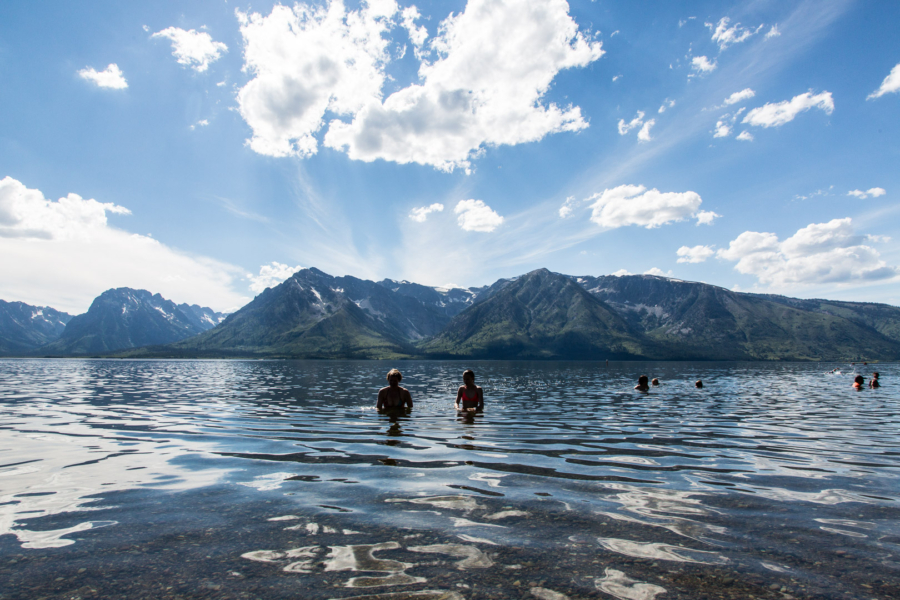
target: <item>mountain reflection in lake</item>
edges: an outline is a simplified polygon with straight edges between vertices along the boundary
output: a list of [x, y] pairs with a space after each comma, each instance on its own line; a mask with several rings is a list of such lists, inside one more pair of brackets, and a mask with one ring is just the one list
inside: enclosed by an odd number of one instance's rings
[[[379, 416], [372, 407], [390, 364], [377, 362], [3, 360], [0, 368], [0, 597], [257, 598], [356, 598], [387, 599], [566, 598], [881, 598], [900, 597], [900, 461], [900, 368], [879, 364], [883, 388], [852, 392], [851, 365], [711, 363], [513, 363], [405, 362], [399, 365], [417, 406], [411, 416]], [[484, 415], [461, 419], [451, 408], [463, 369], [473, 367], [487, 399]], [[660, 378], [662, 385], [643, 395], [631, 389], [640, 373]], [[846, 374], [827, 374], [836, 365]]]

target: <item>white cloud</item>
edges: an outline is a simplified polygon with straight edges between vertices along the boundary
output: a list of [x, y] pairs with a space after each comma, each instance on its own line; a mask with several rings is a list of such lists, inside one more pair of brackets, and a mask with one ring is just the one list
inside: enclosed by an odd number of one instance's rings
[[454, 210], [458, 217], [458, 224], [463, 230], [481, 232], [492, 232], [503, 223], [505, 219], [480, 200], [469, 199], [459, 201]]
[[895, 93], [900, 91], [900, 62], [894, 66], [888, 75], [883, 81], [879, 88], [868, 96], [866, 100], [878, 98], [888, 93]]
[[878, 197], [886, 194], [886, 190], [879, 187], [875, 187], [865, 191], [859, 190], [853, 190], [847, 193], [850, 196], [854, 196], [861, 199], [865, 199], [869, 197]]
[[724, 120], [720, 120], [716, 123], [714, 136], [715, 138], [726, 137], [730, 135], [732, 130], [730, 125]]
[[655, 123], [655, 119], [650, 119], [644, 123], [642, 127], [637, 136], [639, 141], [644, 142], [650, 141], [652, 139], [650, 135], [650, 129]]
[[421, 51], [428, 37], [427, 29], [423, 26], [416, 25], [416, 21], [422, 17], [415, 6], [410, 6], [402, 10], [401, 15], [401, 23], [403, 28], [407, 30], [410, 40], [413, 44], [416, 50], [416, 55], [420, 60], [425, 56]]
[[647, 190], [643, 185], [623, 185], [592, 195], [587, 201], [593, 200], [591, 221], [609, 229], [632, 225], [642, 226], [650, 229], [675, 221], [680, 221], [697, 216], [702, 201], [699, 195], [691, 191], [680, 193], [675, 192], [663, 193], [656, 189]]
[[732, 105], [754, 97], [756, 92], [750, 88], [744, 88], [746, 89], [734, 93], [724, 100], [724, 105]]
[[704, 262], [709, 258], [715, 255], [715, 251], [711, 246], [698, 245], [693, 247], [681, 246], [676, 252], [678, 257], [677, 262], [680, 263], [700, 263]]
[[656, 267], [654, 267], [642, 273], [646, 275], [651, 275], [663, 277], [668, 277], [672, 275], [672, 271], [665, 272], [660, 269]]
[[190, 129], [193, 130], [197, 127], [204, 127], [209, 125], [209, 121], [205, 119], [201, 120], [200, 120], [194, 124], [189, 126]]
[[716, 61], [710, 62], [707, 56], [698, 56], [692, 58], [692, 70], [705, 74], [714, 71], [717, 67]]
[[623, 75], [619, 74], [612, 77], [612, 82], [614, 82], [621, 78], [622, 76]]
[[868, 234], [864, 237], [869, 241], [876, 243], [884, 243], [889, 242], [892, 238], [889, 236], [872, 234]]
[[626, 135], [632, 130], [640, 127], [638, 134], [638, 140], [644, 142], [651, 140], [650, 129], [655, 123], [655, 119], [644, 120], [645, 113], [642, 111], [638, 111], [635, 117], [631, 121], [626, 123], [623, 118], [618, 121], [618, 131], [620, 135]]
[[829, 115], [835, 110], [831, 92], [823, 92], [816, 95], [808, 92], [797, 96], [788, 101], [784, 101], [777, 103], [768, 103], [761, 107], [755, 108], [749, 111], [742, 122], [755, 126], [774, 127], [783, 125], [791, 121], [800, 113], [815, 108], [819, 108]]
[[332, 120], [323, 143], [332, 148], [345, 150], [351, 158], [369, 162], [380, 158], [403, 164], [415, 162], [448, 171], [471, 166], [469, 161], [489, 146], [512, 145], [536, 141], [551, 133], [582, 130], [588, 126], [577, 106], [560, 107], [552, 103], [546, 105], [541, 102], [556, 74], [563, 69], [585, 66], [603, 56], [602, 43], [588, 41], [569, 14], [565, 0], [529, 1], [469, 0], [464, 12], [445, 18], [430, 45], [440, 58], [431, 63], [423, 62], [418, 70], [421, 82], [395, 92], [381, 103], [377, 97], [367, 96], [365, 104], [350, 121]]
[[695, 216], [697, 220], [697, 226], [702, 225], [711, 225], [715, 219], [722, 216], [712, 211], [704, 211], [706, 210], [697, 212]]
[[610, 274], [612, 276], [620, 277], [623, 276], [632, 275], [632, 273], [625, 269], [620, 269]]
[[433, 203], [431, 206], [414, 208], [410, 213], [409, 218], [417, 222], [426, 222], [428, 214], [435, 212], [440, 212], [444, 210], [444, 205], [440, 203]]
[[323, 127], [326, 111], [342, 114], [354, 114], [369, 102], [379, 102], [385, 77], [383, 66], [388, 59], [387, 42], [383, 36], [390, 26], [389, 18], [396, 9], [396, 4], [381, 12], [370, 3], [358, 11], [346, 12], [340, 0], [332, 0], [327, 5], [316, 7], [298, 3], [292, 8], [277, 4], [268, 15], [237, 13], [244, 44], [244, 71], [252, 74], [252, 79], [240, 89], [237, 96], [240, 114], [254, 132], [248, 146], [258, 153], [276, 157], [313, 155], [319, 144], [313, 135]]
[[765, 39], [770, 39], [774, 37], [777, 37], [781, 35], [781, 33], [779, 30], [777, 25], [773, 25], [770, 29], [765, 35]]
[[575, 203], [575, 196], [569, 196], [560, 208], [558, 212], [560, 218], [565, 218], [573, 212]]
[[258, 294], [264, 291], [266, 288], [273, 287], [281, 283], [303, 268], [300, 265], [293, 267], [273, 261], [270, 265], [262, 265], [257, 276], [250, 274], [247, 276], [251, 283], [249, 287], [254, 293]]
[[677, 101], [673, 100], [666, 99], [663, 103], [658, 110], [658, 113], [661, 114], [665, 112], [668, 108], [671, 108], [675, 106], [676, 102]]
[[897, 268], [886, 265], [876, 250], [863, 244], [864, 238], [854, 233], [850, 217], [825, 223], [811, 224], [782, 242], [773, 233], [745, 232], [732, 241], [727, 249], [721, 249], [716, 253], [719, 258], [736, 262], [735, 269], [742, 273], [755, 276], [762, 284], [781, 287], [797, 284], [845, 283], [880, 280], [895, 277], [898, 273]]
[[209, 65], [219, 59], [223, 53], [227, 51], [227, 46], [223, 43], [214, 41], [208, 32], [198, 32], [194, 29], [186, 30], [174, 27], [169, 27], [153, 34], [150, 38], [167, 38], [172, 42], [173, 54], [179, 64], [191, 67], [198, 72], [203, 72], [207, 70]]
[[625, 135], [631, 130], [641, 126], [644, 122], [643, 120], [645, 113], [641, 111], [638, 111], [635, 118], [630, 121], [631, 122], [625, 123], [624, 119], [620, 119], [618, 123], [618, 131], [620, 135]]
[[99, 72], [92, 68], [88, 67], [78, 71], [78, 75], [102, 88], [117, 89], [124, 89], [128, 87], [127, 81], [124, 77], [122, 72], [116, 64], [113, 63], [108, 65], [105, 70]]
[[724, 16], [716, 25], [708, 22], [704, 24], [713, 32], [712, 41], [716, 42], [721, 50], [725, 50], [728, 46], [745, 41], [760, 31], [763, 25], [754, 30], [742, 27], [739, 22], [729, 28], [730, 19]]
[[619, 30], [615, 30], [610, 34], [610, 38], [614, 37], [615, 36], [621, 32]]
[[232, 284], [244, 274], [241, 269], [212, 259], [188, 254], [169, 247], [148, 236], [133, 234], [108, 224], [108, 214], [129, 215], [128, 209], [112, 203], [103, 203], [71, 194], [56, 201], [47, 200], [39, 190], [26, 188], [22, 183], [9, 176], [0, 181], [0, 286], [0, 298], [48, 306], [74, 313], [84, 312], [96, 296], [108, 288], [127, 287], [148, 289], [176, 302], [198, 303], [222, 311], [243, 305], [249, 298], [235, 292]]
[[740, 141], [753, 141], [754, 137], [750, 132], [745, 130], [741, 132], [737, 137], [736, 135], [736, 139]]

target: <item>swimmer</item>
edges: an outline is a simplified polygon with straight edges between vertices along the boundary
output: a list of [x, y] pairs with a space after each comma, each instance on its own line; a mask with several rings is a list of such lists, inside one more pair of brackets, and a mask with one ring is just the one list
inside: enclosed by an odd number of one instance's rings
[[880, 387], [879, 378], [879, 373], [877, 372], [873, 372], [873, 378], [870, 380], [869, 385], [870, 388], [878, 388]]
[[656, 386], [660, 385], [659, 379], [657, 378], [653, 378], [651, 381], [651, 385], [654, 386]]
[[413, 404], [410, 393], [407, 389], [400, 387], [399, 384], [402, 379], [402, 375], [398, 369], [391, 369], [387, 374], [388, 386], [381, 389], [378, 394], [376, 409], [379, 411], [401, 409], [405, 407], [412, 408]]
[[648, 376], [644, 375], [639, 376], [638, 385], [635, 386], [634, 389], [643, 392], [647, 392], [649, 389], [648, 380]]
[[474, 412], [483, 410], [484, 406], [484, 402], [483, 391], [481, 387], [475, 385], [475, 375], [473, 371], [469, 369], [463, 373], [463, 379], [464, 385], [459, 387], [455, 403], [456, 410], [463, 412]]
[[703, 381], [698, 379], [695, 383], [695, 387], [699, 389], [702, 389], [703, 387]]
[[864, 388], [865, 382], [863, 375], [857, 375], [854, 380], [854, 382], [852, 385], [853, 389], [860, 390]]

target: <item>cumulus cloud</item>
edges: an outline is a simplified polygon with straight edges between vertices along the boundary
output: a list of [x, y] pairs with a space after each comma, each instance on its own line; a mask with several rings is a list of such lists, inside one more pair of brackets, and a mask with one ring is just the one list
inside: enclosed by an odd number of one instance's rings
[[560, 218], [565, 218], [573, 212], [575, 203], [575, 196], [569, 196], [560, 208], [558, 212]]
[[94, 68], [88, 67], [77, 72], [79, 76], [97, 85], [98, 87], [112, 89], [124, 89], [128, 87], [127, 82], [117, 64], [111, 62], [105, 70], [97, 72]]
[[744, 88], [746, 89], [734, 93], [724, 100], [724, 105], [732, 105], [754, 97], [756, 92], [750, 88]]
[[173, 27], [169, 27], [151, 35], [151, 38], [166, 38], [172, 42], [173, 54], [179, 64], [193, 68], [197, 72], [205, 72], [211, 63], [219, 59], [223, 53], [227, 51], [227, 46], [223, 43], [214, 41], [209, 33]]
[[865, 199], [869, 197], [878, 197], [886, 194], [886, 190], [879, 187], [875, 187], [865, 191], [859, 190], [853, 190], [847, 193], [850, 196], [854, 196], [861, 199]]
[[263, 292], [266, 288], [273, 287], [283, 282], [295, 273], [303, 268], [299, 265], [293, 267], [273, 261], [270, 265], [262, 265], [257, 276], [248, 273], [247, 277], [251, 283], [249, 287], [256, 294]]
[[593, 200], [591, 220], [602, 227], [609, 229], [632, 225], [654, 228], [671, 222], [680, 221], [697, 216], [702, 201], [700, 196], [693, 191], [663, 193], [656, 189], [647, 190], [643, 185], [623, 185], [592, 195], [587, 201]]
[[244, 273], [236, 267], [200, 256], [191, 255], [169, 247], [148, 236], [134, 234], [109, 225], [108, 215], [129, 215], [129, 209], [112, 203], [104, 203], [71, 194], [56, 201], [47, 200], [41, 193], [8, 176], [0, 181], [0, 286], [0, 297], [77, 313], [85, 311], [95, 296], [112, 287], [128, 287], [148, 289], [174, 301], [208, 305], [218, 310], [230, 310], [243, 304], [249, 299], [234, 291], [233, 285]]
[[649, 119], [648, 121], [644, 122], [642, 127], [637, 136], [639, 141], [644, 142], [650, 141], [652, 139], [650, 135], [650, 129], [655, 123], [655, 119]]
[[730, 261], [736, 261], [735, 269], [741, 273], [755, 276], [762, 284], [780, 287], [801, 284], [843, 283], [873, 281], [895, 277], [898, 273], [897, 267], [887, 266], [876, 250], [864, 244], [865, 238], [854, 233], [850, 217], [810, 225], [797, 231], [794, 235], [781, 242], [775, 234], [748, 231], [741, 234], [725, 248], [717, 251], [717, 257]]
[[721, 50], [724, 50], [731, 45], [745, 41], [757, 33], [762, 29], [763, 25], [761, 25], [754, 30], [742, 27], [739, 22], [734, 25], [729, 27], [730, 19], [724, 16], [716, 25], [708, 22], [704, 24], [713, 32], [712, 41], [716, 42]]
[[696, 56], [698, 57], [693, 57], [691, 65], [693, 70], [701, 74], [705, 74], [714, 71], [717, 67], [716, 61], [711, 61], [705, 56]]
[[618, 121], [618, 131], [620, 135], [625, 135], [634, 129], [640, 128], [637, 136], [639, 141], [645, 142], [651, 140], [650, 129], [655, 123], [655, 119], [644, 120], [645, 113], [642, 111], [638, 111], [635, 117], [631, 121], [626, 123], [623, 118]]
[[433, 203], [431, 206], [414, 208], [410, 213], [409, 218], [417, 222], [426, 222], [428, 214], [435, 212], [440, 212], [444, 210], [444, 205], [440, 203]]
[[879, 88], [868, 96], [867, 99], [876, 99], [888, 93], [897, 93], [900, 89], [900, 62], [894, 66]]
[[695, 216], [697, 220], [697, 226], [702, 225], [711, 225], [715, 219], [722, 216], [712, 211], [707, 211], [699, 211]]
[[620, 269], [610, 274], [612, 275], [611, 276], [621, 277], [622, 276], [632, 275], [632, 273], [625, 269]]
[[454, 210], [458, 217], [458, 224], [463, 230], [481, 232], [492, 232], [503, 223], [504, 218], [480, 200], [470, 199], [459, 201]]
[[709, 258], [715, 255], [715, 251], [711, 246], [698, 245], [693, 247], [681, 246], [676, 252], [678, 257], [677, 262], [680, 263], [700, 263], [704, 262]]
[[754, 137], [750, 132], [745, 130], [741, 132], [737, 137], [736, 135], [736, 139], [740, 141], [753, 141]]
[[470, 161], [488, 146], [512, 145], [536, 141], [551, 133], [582, 130], [588, 126], [578, 107], [541, 102], [556, 74], [563, 69], [585, 66], [603, 56], [602, 44], [586, 38], [568, 13], [568, 4], [563, 0], [532, 2], [528, 0], [470, 0], [463, 12], [445, 18], [430, 45], [439, 57], [433, 62], [422, 62], [419, 72], [421, 82], [392, 93], [383, 103], [371, 95], [350, 122], [332, 120], [324, 140], [326, 146], [346, 151], [350, 158], [369, 162], [380, 158], [400, 163], [420, 163], [449, 171], [459, 167], [469, 169]]
[[672, 275], [672, 271], [665, 272], [660, 269], [656, 267], [647, 270], [642, 274], [648, 275], [652, 275], [662, 277], [668, 277]]
[[732, 130], [730, 126], [727, 121], [721, 119], [716, 122], [714, 136], [715, 138], [726, 137], [730, 135]]
[[317, 152], [318, 144], [314, 134], [322, 128], [326, 111], [344, 115], [354, 114], [368, 103], [380, 101], [385, 76], [383, 66], [388, 60], [387, 41], [383, 36], [397, 7], [393, 2], [382, 11], [377, 3], [364, 4], [361, 10], [346, 12], [340, 0], [332, 0], [326, 5], [316, 7], [298, 3], [291, 8], [281, 5], [275, 5], [269, 15], [237, 13], [244, 44], [244, 70], [254, 77], [238, 91], [238, 111], [254, 132], [248, 146], [258, 153], [275, 157], [312, 155]]
[[777, 103], [768, 103], [763, 106], [750, 110], [741, 122], [754, 126], [773, 127], [781, 126], [791, 121], [799, 114], [814, 108], [819, 108], [829, 115], [834, 111], [834, 103], [830, 92], [824, 92], [814, 95], [810, 92], [806, 92], [791, 99]]
[[401, 24], [407, 31], [409, 37], [415, 48], [416, 57], [421, 60], [424, 56], [422, 49], [428, 37], [427, 29], [423, 26], [417, 25], [416, 21], [422, 17], [415, 6], [409, 6], [401, 11]]

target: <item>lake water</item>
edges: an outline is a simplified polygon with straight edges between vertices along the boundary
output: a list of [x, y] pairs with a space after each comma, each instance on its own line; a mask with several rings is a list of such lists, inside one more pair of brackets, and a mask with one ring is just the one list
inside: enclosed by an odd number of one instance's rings
[[[822, 364], [417, 362], [1, 360], [0, 370], [0, 598], [348, 598], [446, 600], [490, 598], [616, 598], [632, 600], [718, 598], [899, 598], [900, 589], [900, 367], [879, 364], [883, 388], [853, 392], [851, 365]], [[411, 415], [381, 416], [372, 406], [391, 366], [399, 367], [416, 403]], [[472, 418], [459, 417], [451, 407], [463, 368], [472, 367], [485, 391], [486, 411]], [[663, 382], [645, 395], [631, 389], [642, 372]]]

